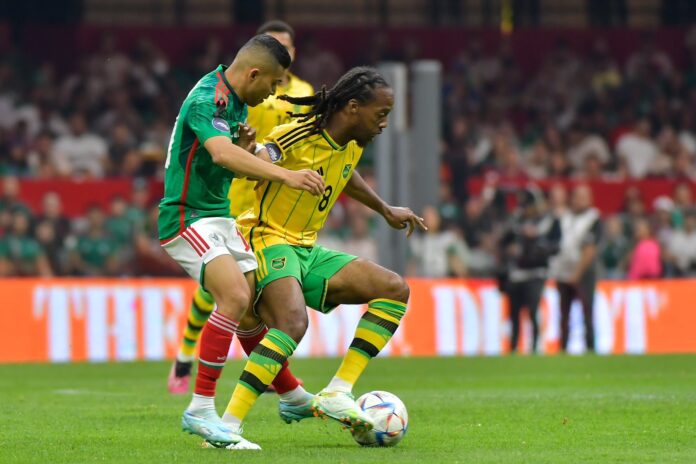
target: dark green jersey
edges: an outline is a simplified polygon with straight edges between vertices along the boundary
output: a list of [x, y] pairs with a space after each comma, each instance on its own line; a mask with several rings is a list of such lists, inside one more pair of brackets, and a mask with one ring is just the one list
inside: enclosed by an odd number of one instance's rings
[[80, 257], [87, 265], [98, 268], [104, 268], [110, 258], [114, 257], [119, 253], [118, 244], [111, 239], [105, 236], [95, 236], [88, 235], [77, 238], [76, 250]]
[[175, 123], [170, 141], [165, 167], [164, 196], [160, 203], [159, 225], [159, 239], [165, 240], [178, 234], [198, 219], [205, 217], [230, 217], [227, 194], [234, 174], [230, 171], [213, 163], [211, 156], [204, 147], [205, 140], [217, 136], [229, 136], [235, 144], [238, 140], [238, 124], [247, 121], [247, 105], [241, 102], [224, 76], [225, 66], [221, 65], [213, 71], [202, 78], [193, 88], [183, 103]]
[[44, 255], [44, 251], [39, 243], [31, 237], [23, 236], [8, 235], [0, 239], [0, 256], [9, 260], [15, 267], [15, 271], [17, 275], [33, 275], [37, 273], [37, 260]]

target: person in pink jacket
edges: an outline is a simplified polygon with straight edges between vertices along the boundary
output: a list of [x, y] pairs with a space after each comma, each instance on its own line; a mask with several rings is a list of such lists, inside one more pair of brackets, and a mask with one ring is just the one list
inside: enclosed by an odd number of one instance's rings
[[630, 259], [628, 273], [627, 277], [631, 280], [652, 279], [661, 277], [662, 269], [659, 243], [652, 235], [648, 221], [644, 218], [635, 223], [635, 238], [636, 244]]

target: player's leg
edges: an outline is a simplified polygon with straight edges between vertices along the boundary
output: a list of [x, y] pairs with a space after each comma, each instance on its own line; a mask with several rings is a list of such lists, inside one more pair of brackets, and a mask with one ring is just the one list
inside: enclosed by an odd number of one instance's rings
[[368, 303], [368, 310], [360, 320], [355, 336], [338, 370], [328, 386], [315, 397], [314, 406], [317, 414], [327, 416], [339, 421], [352, 428], [370, 428], [372, 425], [369, 418], [362, 412], [353, 399], [352, 388], [364, 370], [369, 360], [381, 351], [396, 330], [405, 311], [410, 289], [400, 276], [377, 265], [343, 253], [331, 251], [317, 245], [313, 252], [314, 256], [309, 271], [304, 278], [303, 285], [306, 301], [310, 307], [327, 312], [339, 304], [355, 304]]
[[185, 431], [197, 434], [219, 446], [232, 445], [236, 447], [247, 448], [247, 442], [241, 438], [239, 427], [229, 427], [221, 421], [215, 408], [215, 393], [217, 381], [221, 374], [239, 320], [248, 306], [251, 296], [249, 287], [235, 259], [230, 255], [222, 255], [209, 262], [205, 269], [204, 281], [205, 287], [212, 295], [217, 303], [217, 307], [204, 327], [201, 335], [199, 361], [193, 397], [182, 419], [182, 425]]
[[[234, 225], [234, 221], [226, 218], [211, 218], [198, 221], [172, 240], [163, 245], [164, 249], [197, 281], [203, 284], [204, 288], [211, 293], [217, 304], [217, 308], [206, 324], [201, 334], [199, 364], [194, 393], [191, 402], [182, 417], [182, 426], [185, 431], [199, 435], [213, 443], [231, 446], [242, 449], [259, 449], [258, 446], [242, 439], [239, 429], [234, 429], [224, 424], [216, 412], [214, 400], [216, 384], [227, 356], [238, 321], [250, 305], [252, 291], [243, 273], [256, 269], [256, 261], [252, 253], [244, 253], [241, 245], [222, 238], [227, 236], [228, 228]], [[241, 248], [242, 252], [231, 255]]]
[[386, 345], [397, 329], [406, 311], [410, 290], [404, 279], [397, 274], [369, 261], [358, 259], [348, 263], [329, 279], [326, 300], [330, 305], [368, 303], [368, 309], [363, 315], [359, 323], [354, 337], [339, 369], [327, 388], [332, 391], [341, 391], [350, 392], [370, 360], [376, 356]]
[[[256, 310], [271, 328], [251, 353], [223, 417], [224, 422], [240, 425], [258, 398], [273, 380], [287, 359], [294, 351], [298, 343], [303, 337], [307, 327], [306, 308], [300, 284], [301, 275], [299, 262], [291, 247], [283, 245], [279, 245], [262, 250], [260, 258], [261, 265], [257, 272], [257, 297]], [[273, 261], [283, 263], [277, 269], [264, 265]]]
[[188, 393], [190, 379], [193, 362], [195, 358], [195, 349], [203, 327], [210, 316], [215, 306], [212, 295], [199, 286], [194, 293], [188, 315], [187, 320], [187, 325], [184, 330], [182, 339], [178, 353], [169, 375], [168, 382], [168, 389], [171, 394], [181, 394]]
[[[311, 402], [314, 395], [305, 390], [300, 380], [294, 376], [289, 367], [289, 360], [286, 360], [270, 386], [279, 394], [279, 414], [282, 420], [289, 423], [314, 416], [311, 409]], [[246, 354], [250, 356], [254, 349], [263, 339], [269, 330], [265, 322], [249, 310], [240, 323], [237, 333], [237, 337]]]

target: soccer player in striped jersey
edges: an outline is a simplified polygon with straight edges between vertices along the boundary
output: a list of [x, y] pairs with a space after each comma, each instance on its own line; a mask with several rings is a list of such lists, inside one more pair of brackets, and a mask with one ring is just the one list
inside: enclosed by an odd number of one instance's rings
[[183, 103], [173, 129], [165, 165], [164, 196], [160, 203], [158, 228], [163, 249], [175, 260], [214, 297], [217, 307], [201, 335], [200, 361], [193, 398], [182, 418], [182, 429], [201, 436], [210, 442], [238, 449], [260, 449], [256, 445], [241, 437], [241, 428], [222, 423], [216, 411], [214, 402], [215, 387], [239, 321], [249, 306], [254, 286], [254, 274], [257, 264], [248, 244], [239, 232], [229, 210], [228, 189], [235, 173], [273, 181], [317, 195], [323, 193], [323, 180], [314, 170], [291, 171], [264, 161], [252, 155], [260, 150], [246, 124], [247, 106], [256, 106], [274, 92], [291, 60], [287, 50], [275, 39], [267, 35], [257, 35], [242, 47], [229, 67], [221, 65], [202, 78], [189, 93]]
[[[214, 298], [199, 286], [193, 297], [178, 354], [168, 378], [168, 391], [173, 394], [188, 394], [191, 373], [196, 345], [202, 329], [214, 308]], [[301, 107], [276, 97], [280, 95], [288, 95], [294, 97], [314, 95], [312, 85], [286, 70], [281, 83], [277, 86], [275, 94], [270, 96], [262, 103], [249, 109], [247, 123], [256, 130], [256, 139], [260, 144], [274, 127], [292, 121], [288, 113], [299, 112]], [[228, 196], [230, 200], [230, 211], [233, 218], [254, 206], [256, 181], [245, 178], [234, 178]], [[281, 395], [281, 409], [284, 402], [302, 401], [309, 395], [302, 389], [298, 389], [300, 383], [286, 367], [278, 375], [271, 386]], [[259, 27], [256, 34], [268, 34], [280, 42], [286, 49], [294, 62], [296, 49], [294, 45], [295, 33], [292, 27], [285, 22], [274, 20], [265, 23]], [[247, 354], [251, 352], [263, 337], [267, 328], [261, 324], [248, 330], [237, 330], [237, 337]]]
[[[392, 227], [399, 229], [425, 228], [421, 219], [408, 208], [390, 206], [375, 193], [355, 170], [365, 146], [386, 127], [388, 115], [394, 103], [392, 90], [379, 73], [372, 68], [358, 67], [347, 72], [331, 90], [302, 98], [281, 97], [294, 104], [311, 106], [311, 110], [296, 122], [278, 127], [264, 140], [267, 151], [260, 155], [277, 165], [293, 169], [313, 169], [325, 179], [325, 192], [319, 198], [289, 189], [276, 181], [264, 181], [256, 192], [254, 208], [238, 217], [238, 223], [258, 259], [255, 312], [271, 328], [251, 354], [224, 414], [223, 421], [238, 426], [244, 419], [258, 397], [272, 381], [306, 332], [308, 321], [306, 306], [327, 314], [339, 304], [368, 304], [368, 309], [360, 320], [354, 338], [342, 363], [330, 383], [310, 401], [285, 411], [287, 416], [298, 420], [315, 415], [330, 417], [353, 429], [369, 429], [372, 425], [353, 399], [352, 388], [372, 358], [376, 356], [396, 331], [407, 307], [409, 287], [402, 277], [374, 263], [316, 245], [316, 238], [337, 198], [343, 192], [381, 214]], [[254, 326], [254, 322], [245, 317], [244, 325]]]

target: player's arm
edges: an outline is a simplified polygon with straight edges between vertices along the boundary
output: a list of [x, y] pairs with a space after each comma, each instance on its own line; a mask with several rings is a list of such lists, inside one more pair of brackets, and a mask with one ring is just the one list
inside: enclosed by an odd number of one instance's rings
[[365, 181], [356, 170], [354, 171], [344, 190], [347, 195], [383, 216], [390, 226], [397, 229], [403, 229], [408, 227], [407, 235], [410, 236], [414, 229], [418, 227], [422, 230], [427, 230], [422, 218], [418, 217], [410, 208], [392, 206], [386, 203]]
[[285, 184], [292, 188], [308, 191], [318, 196], [324, 192], [324, 182], [319, 174], [311, 170], [291, 171], [258, 158], [249, 152], [233, 143], [229, 133], [230, 128], [225, 121], [214, 121], [215, 117], [216, 107], [211, 101], [197, 100], [192, 103], [186, 117], [187, 123], [196, 136], [211, 156], [214, 163], [227, 169], [246, 176], [264, 179]]
[[292, 188], [308, 191], [315, 195], [321, 195], [324, 191], [324, 182], [319, 174], [311, 170], [291, 171], [263, 160], [233, 144], [230, 138], [226, 136], [216, 136], [205, 141], [204, 146], [211, 156], [214, 163], [232, 171], [237, 172], [244, 176], [248, 177], [264, 179], [285, 184]]

